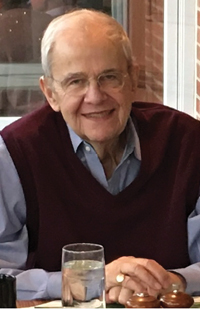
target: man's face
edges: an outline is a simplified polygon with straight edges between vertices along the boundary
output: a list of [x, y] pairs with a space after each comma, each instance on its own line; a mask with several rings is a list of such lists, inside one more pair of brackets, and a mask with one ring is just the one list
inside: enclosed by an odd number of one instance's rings
[[[57, 81], [53, 81], [53, 87], [52, 98], [49, 102], [53, 109], [62, 113], [63, 117], [70, 127], [82, 138], [90, 142], [100, 143], [112, 141], [119, 136], [124, 129], [129, 116], [133, 97], [132, 83], [131, 78], [127, 71], [127, 62], [122, 50], [111, 42], [104, 38], [89, 40], [85, 39], [81, 41], [72, 38], [70, 45], [66, 43], [64, 36], [62, 35], [57, 42], [53, 53], [52, 76]], [[116, 90], [104, 91], [98, 84], [95, 79], [99, 75], [108, 71], [121, 72], [128, 75], [124, 78], [124, 86], [116, 92]], [[76, 76], [85, 76], [90, 79], [89, 84], [84, 94], [73, 93], [75, 94], [68, 93], [62, 88], [62, 83], [58, 82]]]

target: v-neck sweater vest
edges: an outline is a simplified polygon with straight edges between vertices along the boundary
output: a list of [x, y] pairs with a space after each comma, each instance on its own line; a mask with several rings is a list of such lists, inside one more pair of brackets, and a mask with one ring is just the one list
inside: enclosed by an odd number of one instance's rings
[[102, 244], [105, 249], [106, 263], [121, 256], [133, 256], [154, 259], [165, 268], [175, 268], [184, 267], [190, 264], [187, 245], [187, 217], [194, 208], [199, 195], [200, 181], [200, 122], [185, 114], [159, 104], [137, 102], [133, 104], [131, 116], [136, 126], [140, 141], [142, 161], [139, 173], [135, 180], [121, 192], [114, 196], [101, 186], [98, 182], [84, 166], [74, 152], [66, 125], [60, 113], [56, 113], [47, 105], [32, 113], [25, 116], [3, 129], [1, 134], [9, 151], [19, 175], [25, 197], [27, 209], [27, 224], [29, 239], [29, 251], [27, 263], [27, 268], [33, 267], [42, 268], [48, 271], [56, 271], [61, 269], [61, 249], [65, 244], [77, 242], [89, 242]]

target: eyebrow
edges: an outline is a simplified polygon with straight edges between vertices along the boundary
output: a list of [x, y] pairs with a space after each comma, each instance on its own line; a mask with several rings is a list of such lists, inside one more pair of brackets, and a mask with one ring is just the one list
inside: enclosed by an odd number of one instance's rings
[[107, 73], [120, 72], [122, 71], [115, 68], [111, 68], [111, 69], [104, 70], [104, 71], [99, 74], [99, 75]]

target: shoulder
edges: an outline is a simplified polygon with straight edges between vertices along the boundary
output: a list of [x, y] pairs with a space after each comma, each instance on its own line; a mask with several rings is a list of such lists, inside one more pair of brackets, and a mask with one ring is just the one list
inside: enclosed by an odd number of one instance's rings
[[[19, 193], [19, 197], [20, 195], [20, 189], [19, 177], [16, 170], [14, 163], [6, 146], [1, 136], [0, 137], [0, 167], [1, 165], [0, 172], [0, 183], [2, 188], [4, 192], [4, 198], [7, 194], [7, 199], [10, 199], [10, 194], [11, 190], [13, 190], [15, 198], [16, 198]], [[11, 193], [12, 199], [13, 202], [13, 196]]]
[[23, 158], [27, 156], [33, 157], [37, 153], [41, 152], [45, 149], [50, 149], [52, 152], [52, 144], [57, 145], [53, 148], [57, 149], [63, 145], [63, 141], [69, 141], [68, 132], [66, 124], [61, 114], [61, 113], [53, 111], [51, 107], [47, 104], [39, 109], [19, 119], [3, 129], [0, 133], [8, 150], [12, 157], [14, 156], [19, 158]]
[[132, 106], [132, 111], [133, 117], [135, 117], [137, 121], [144, 123], [142, 124], [147, 123], [153, 125], [159, 125], [164, 127], [168, 127], [168, 129], [176, 129], [178, 128], [189, 131], [190, 130], [200, 131], [200, 121], [183, 112], [181, 112], [177, 110], [161, 104], [156, 103], [140, 102], [134, 102]]
[[175, 109], [168, 106], [163, 105], [163, 104], [147, 102], [134, 102], [132, 105], [132, 107], [133, 111], [137, 111], [142, 114], [151, 115], [163, 114], [164, 115], [166, 114], [167, 116], [172, 115], [176, 115], [177, 117], [181, 117], [190, 119], [194, 119], [194, 118], [183, 112], [181, 112]]
[[0, 133], [4, 140], [9, 140], [7, 139], [11, 138], [16, 140], [21, 138], [25, 139], [34, 136], [38, 135], [41, 128], [45, 124], [52, 118], [55, 112], [53, 111], [49, 105], [44, 105], [44, 106], [31, 113], [24, 116], [5, 127]]

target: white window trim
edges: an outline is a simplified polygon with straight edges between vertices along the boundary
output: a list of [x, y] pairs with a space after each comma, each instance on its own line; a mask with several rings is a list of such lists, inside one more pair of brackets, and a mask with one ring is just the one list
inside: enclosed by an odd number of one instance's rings
[[21, 117], [0, 117], [0, 130], [1, 130], [6, 126], [13, 122], [19, 118]]
[[128, 14], [128, 0], [112, 0], [111, 3], [111, 9], [112, 15], [123, 27], [126, 32], [128, 32], [128, 22], [127, 18]]
[[195, 61], [196, 57], [196, 39], [195, 41], [196, 33], [196, 0], [165, 0], [164, 3], [164, 77], [164, 104], [184, 112], [194, 117], [195, 115], [195, 104], [196, 82], [195, 83], [196, 68]]
[[[20, 63], [22, 64], [16, 63], [5, 63], [0, 63], [0, 89], [9, 88], [14, 90], [17, 89], [31, 88], [34, 89], [34, 88], [39, 90], [39, 77], [43, 74], [41, 64], [39, 63]], [[20, 117], [12, 117], [2, 116], [4, 117], [0, 117], [0, 130]]]

